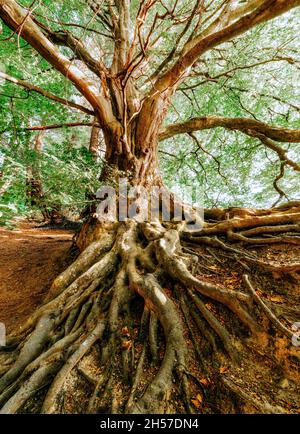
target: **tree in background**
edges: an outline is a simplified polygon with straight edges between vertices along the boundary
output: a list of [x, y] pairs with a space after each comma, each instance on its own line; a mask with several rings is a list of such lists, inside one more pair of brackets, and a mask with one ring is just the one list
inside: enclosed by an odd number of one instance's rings
[[[210, 174], [205, 193], [208, 197], [211, 187], [215, 206], [219, 203], [218, 188], [237, 176], [236, 161], [240, 160], [240, 177], [249, 177], [251, 187], [255, 192], [255, 166], [260, 168], [264, 180], [274, 185], [280, 201], [288, 195], [280, 183], [285, 179], [291, 195], [298, 194], [293, 172], [299, 172], [295, 143], [300, 142], [300, 131], [295, 120], [299, 106], [293, 101], [294, 83], [281, 96], [267, 93], [259, 82], [263, 77], [275, 86], [282, 67], [292, 78], [300, 67], [293, 32], [285, 32], [297, 22], [299, 0], [199, 1], [188, 3], [184, 1], [74, 1], [72, 5], [22, 1], [22, 6], [13, 0], [0, 0], [0, 16], [7, 27], [3, 45], [16, 41], [21, 50], [34, 49], [40, 56], [43, 72], [61, 73], [67, 84], [55, 88], [55, 92], [6, 72], [0, 72], [1, 79], [67, 107], [65, 114], [59, 113], [59, 124], [24, 126], [20, 120], [14, 129], [24, 135], [32, 131], [58, 130], [63, 127], [91, 126], [93, 132], [89, 146], [95, 157], [95, 144], [102, 137], [105, 144], [105, 153], [100, 182], [112, 186], [125, 179], [130, 187], [144, 188], [148, 192], [164, 187], [164, 180], [159, 169], [159, 156], [174, 158], [175, 164], [165, 164], [165, 179], [170, 179], [177, 170], [181, 183], [187, 184], [191, 173], [196, 171], [196, 178], [202, 185]], [[0, 381], [2, 412], [12, 413], [24, 409], [43, 386], [45, 393], [40, 395], [40, 409], [45, 413], [63, 412], [66, 399], [76, 401], [71, 391], [86, 379], [93, 391], [84, 411], [141, 412], [192, 411], [191, 390], [197, 397], [194, 407], [200, 406], [201, 374], [216, 384], [219, 399], [229, 398], [222, 390], [230, 390], [262, 411], [285, 411], [288, 404], [272, 405], [265, 396], [255, 401], [226, 379], [219, 378], [225, 363], [237, 370], [258, 346], [262, 348], [262, 357], [269, 357], [271, 350], [266, 343], [272, 338], [260, 319], [252, 302], [253, 298], [276, 328], [290, 340], [293, 335], [291, 328], [279, 320], [272, 310], [255, 291], [250, 278], [245, 273], [240, 291], [232, 291], [223, 280], [218, 284], [209, 283], [199, 272], [195, 275], [197, 256], [196, 245], [204, 245], [238, 256], [249, 273], [253, 265], [269, 273], [298, 274], [300, 263], [280, 264], [260, 259], [244, 246], [284, 243], [299, 246], [299, 202], [295, 201], [280, 206], [277, 196], [272, 209], [206, 209], [204, 223], [192, 207], [188, 206], [187, 217], [203, 223], [201, 228], [192, 230], [184, 219], [179, 222], [174, 218], [178, 200], [171, 194], [172, 219], [141, 222], [136, 219], [107, 223], [100, 222], [92, 209], [77, 238], [81, 253], [74, 263], [55, 280], [45, 303], [10, 340], [11, 351], [3, 352], [3, 375]], [[84, 118], [62, 119], [71, 109], [84, 113]], [[219, 135], [220, 129], [239, 133], [234, 139]], [[62, 87], [69, 92], [69, 97], [55, 95]], [[227, 177], [222, 172], [222, 162], [227, 166]], [[240, 147], [241, 136], [248, 137]], [[262, 115], [270, 122], [259, 120]], [[165, 198], [159, 197], [162, 207]], [[219, 309], [227, 314], [219, 316]]]

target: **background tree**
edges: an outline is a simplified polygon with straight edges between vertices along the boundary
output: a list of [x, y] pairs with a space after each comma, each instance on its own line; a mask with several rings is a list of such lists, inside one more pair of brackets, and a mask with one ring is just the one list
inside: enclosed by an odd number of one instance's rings
[[[295, 199], [298, 192], [295, 172], [300, 172], [296, 145], [300, 140], [297, 117], [299, 106], [295, 97], [298, 84], [294, 79], [299, 70], [299, 55], [294, 34], [299, 13], [299, 0], [199, 1], [188, 4], [184, 1], [78, 1], [71, 3], [35, 2], [0, 0], [0, 16], [5, 24], [2, 45], [11, 48], [14, 41], [21, 61], [25, 61], [26, 81], [20, 74], [17, 58], [9, 51], [12, 62], [0, 75], [2, 79], [25, 90], [27, 95], [38, 94], [42, 104], [31, 108], [23, 101], [13, 122], [14, 130], [19, 138], [33, 131], [58, 130], [62, 127], [91, 126], [95, 135], [103, 137], [105, 153], [100, 182], [112, 183], [125, 176], [130, 185], [150, 188], [165, 185], [158, 167], [159, 149], [162, 157], [174, 159], [176, 164], [163, 162], [166, 181], [179, 172], [181, 184], [189, 184], [191, 175], [201, 184], [207, 180], [206, 203], [215, 206], [229, 201], [221, 187], [229, 185], [227, 195], [234, 193], [236, 205], [240, 205], [245, 191], [251, 188], [246, 205], [260, 202], [267, 192], [266, 204], [275, 204], [289, 195]], [[261, 260], [248, 250], [230, 246], [231, 242], [260, 245], [279, 243], [299, 245], [299, 202], [294, 201], [271, 210], [207, 210], [203, 229], [191, 232], [184, 223], [164, 222], [138, 223], [134, 220], [104, 225], [90, 215], [77, 238], [81, 254], [71, 267], [55, 280], [47, 300], [11, 341], [11, 351], [3, 355], [4, 368], [0, 384], [2, 412], [16, 412], [29, 405], [38, 388], [48, 384], [47, 394], [40, 397], [42, 412], [62, 412], [61, 399], [72, 386], [66, 380], [78, 381], [79, 375], [87, 377], [94, 387], [86, 409], [91, 412], [102, 410], [140, 412], [191, 410], [190, 389], [202, 388], [198, 370], [213, 378], [226, 360], [236, 367], [248, 356], [247, 329], [258, 345], [264, 346], [269, 338], [251, 303], [252, 297], [277, 329], [290, 339], [293, 335], [290, 325], [280, 322], [266, 303], [257, 295], [247, 274], [239, 292], [233, 291], [222, 282], [218, 285], [209, 283], [193, 273], [197, 257], [193, 246], [197, 244], [218, 248], [242, 257], [247, 271], [251, 264], [269, 272], [295, 274], [300, 270], [300, 263], [280, 264]], [[96, 365], [98, 375], [94, 377], [87, 367], [83, 370], [79, 367], [97, 352], [99, 339], [102, 347]], [[255, 404], [263, 411], [278, 411], [277, 407], [262, 399]], [[234, 323], [229, 332], [217, 310], [224, 310]], [[41, 125], [37, 122], [50, 113], [58, 123]], [[46, 99], [65, 108], [64, 112], [50, 106]], [[208, 342], [212, 345], [207, 358], [202, 356]], [[5, 99], [5, 104], [15, 104], [16, 95]], [[33, 122], [29, 128], [22, 120], [23, 114]], [[207, 300], [216, 302], [212, 311], [207, 308]], [[235, 387], [226, 381], [222, 384], [238, 393]], [[185, 342], [187, 332], [192, 342], [190, 349]], [[8, 117], [17, 113], [10, 107], [6, 112]], [[259, 186], [254, 178], [259, 174], [262, 180]], [[140, 324], [140, 335], [136, 336], [136, 323]], [[264, 88], [266, 81], [275, 93]], [[11, 140], [10, 130], [4, 140]], [[276, 196], [269, 189], [274, 184]], [[149, 338], [150, 351], [144, 341]], [[147, 379], [143, 367], [148, 366]], [[265, 155], [267, 164], [260, 163]]]

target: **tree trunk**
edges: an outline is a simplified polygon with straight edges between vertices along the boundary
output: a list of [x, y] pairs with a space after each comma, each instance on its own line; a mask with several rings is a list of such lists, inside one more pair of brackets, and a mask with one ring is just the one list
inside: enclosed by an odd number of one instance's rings
[[99, 151], [100, 143], [100, 136], [101, 130], [98, 124], [98, 120], [95, 116], [93, 123], [90, 139], [89, 150], [95, 160], [97, 160], [98, 155]]
[[40, 131], [37, 135], [32, 148], [35, 152], [34, 160], [32, 164], [27, 167], [26, 186], [27, 203], [34, 209], [38, 209], [41, 213], [45, 222], [52, 224], [54, 224], [61, 221], [62, 217], [59, 205], [55, 204], [50, 204], [44, 192], [42, 180], [40, 174], [40, 163], [39, 159], [43, 149], [42, 140], [44, 136], [45, 131]]
[[[80, 253], [73, 264], [55, 280], [44, 303], [14, 336], [9, 339], [7, 348], [1, 354], [0, 400], [3, 413], [30, 412], [57, 413], [95, 412], [130, 413], [175, 412], [245, 412], [282, 413], [291, 411], [290, 400], [294, 398], [294, 407], [298, 406], [297, 388], [291, 389], [279, 399], [267, 394], [270, 373], [276, 368], [282, 377], [297, 378], [297, 368], [287, 361], [300, 357], [291, 343], [293, 332], [284, 319], [279, 322], [274, 304], [263, 300], [253, 288], [252, 279], [256, 279], [256, 269], [271, 279], [273, 274], [296, 276], [300, 269], [300, 263], [279, 264], [259, 258], [246, 247], [253, 244], [288, 243], [299, 246], [299, 232], [300, 206], [294, 203], [284, 208], [259, 211], [232, 209], [222, 213], [209, 210], [206, 215], [215, 222], [207, 220], [199, 231], [190, 231], [183, 222], [167, 221], [139, 222], [133, 219], [120, 222], [102, 222], [91, 216], [76, 238]], [[120, 139], [118, 152], [113, 153], [108, 144], [107, 164], [102, 176], [110, 183], [113, 174], [121, 177], [130, 170], [127, 180], [132, 185], [141, 184], [145, 186], [162, 185], [157, 169], [155, 147], [148, 146], [146, 154], [136, 156], [133, 145], [129, 150]], [[239, 290], [231, 289], [221, 276], [227, 272], [221, 265], [218, 283], [212, 283], [206, 276], [217, 268], [224, 252], [229, 262], [225, 267], [234, 267], [239, 280]], [[267, 377], [260, 380], [264, 387], [255, 383], [257, 372], [263, 366]], [[295, 316], [295, 311], [288, 307], [281, 311], [283, 318]], [[231, 243], [243, 243], [242, 248]], [[275, 349], [281, 345], [281, 353]]]
[[117, 135], [113, 132], [105, 135], [106, 147], [106, 152], [105, 157], [106, 165], [100, 178], [105, 181], [114, 180], [126, 177], [131, 185], [141, 185], [147, 188], [155, 186], [161, 186], [162, 182], [158, 167], [158, 158], [157, 154], [158, 140], [158, 133], [150, 142], [143, 141], [143, 147], [139, 146], [139, 138], [137, 137], [136, 130], [130, 131], [122, 129], [118, 131]]

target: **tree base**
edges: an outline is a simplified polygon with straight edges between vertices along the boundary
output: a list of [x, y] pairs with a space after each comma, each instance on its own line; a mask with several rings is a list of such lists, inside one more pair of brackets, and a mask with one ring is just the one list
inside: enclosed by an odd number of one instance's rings
[[55, 280], [45, 302], [9, 342], [1, 354], [0, 404], [2, 413], [30, 412], [57, 413], [236, 413], [298, 413], [300, 406], [299, 348], [291, 325], [299, 319], [299, 262], [279, 263], [267, 259], [268, 244], [292, 244], [296, 257], [300, 250], [300, 211], [297, 206], [253, 215], [230, 216], [225, 212], [225, 219], [206, 223], [200, 232], [189, 232], [183, 224], [139, 223], [131, 221], [103, 225], [93, 219], [83, 227], [77, 239], [81, 253], [72, 265]]

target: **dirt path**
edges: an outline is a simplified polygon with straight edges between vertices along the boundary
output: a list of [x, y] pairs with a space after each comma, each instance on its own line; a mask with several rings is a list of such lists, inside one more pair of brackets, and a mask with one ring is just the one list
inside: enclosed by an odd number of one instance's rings
[[73, 231], [57, 229], [35, 228], [33, 224], [22, 222], [17, 229], [12, 231], [0, 228], [0, 321], [5, 324], [8, 332], [21, 325], [42, 301], [53, 280], [71, 261], [70, 248], [72, 244]]

